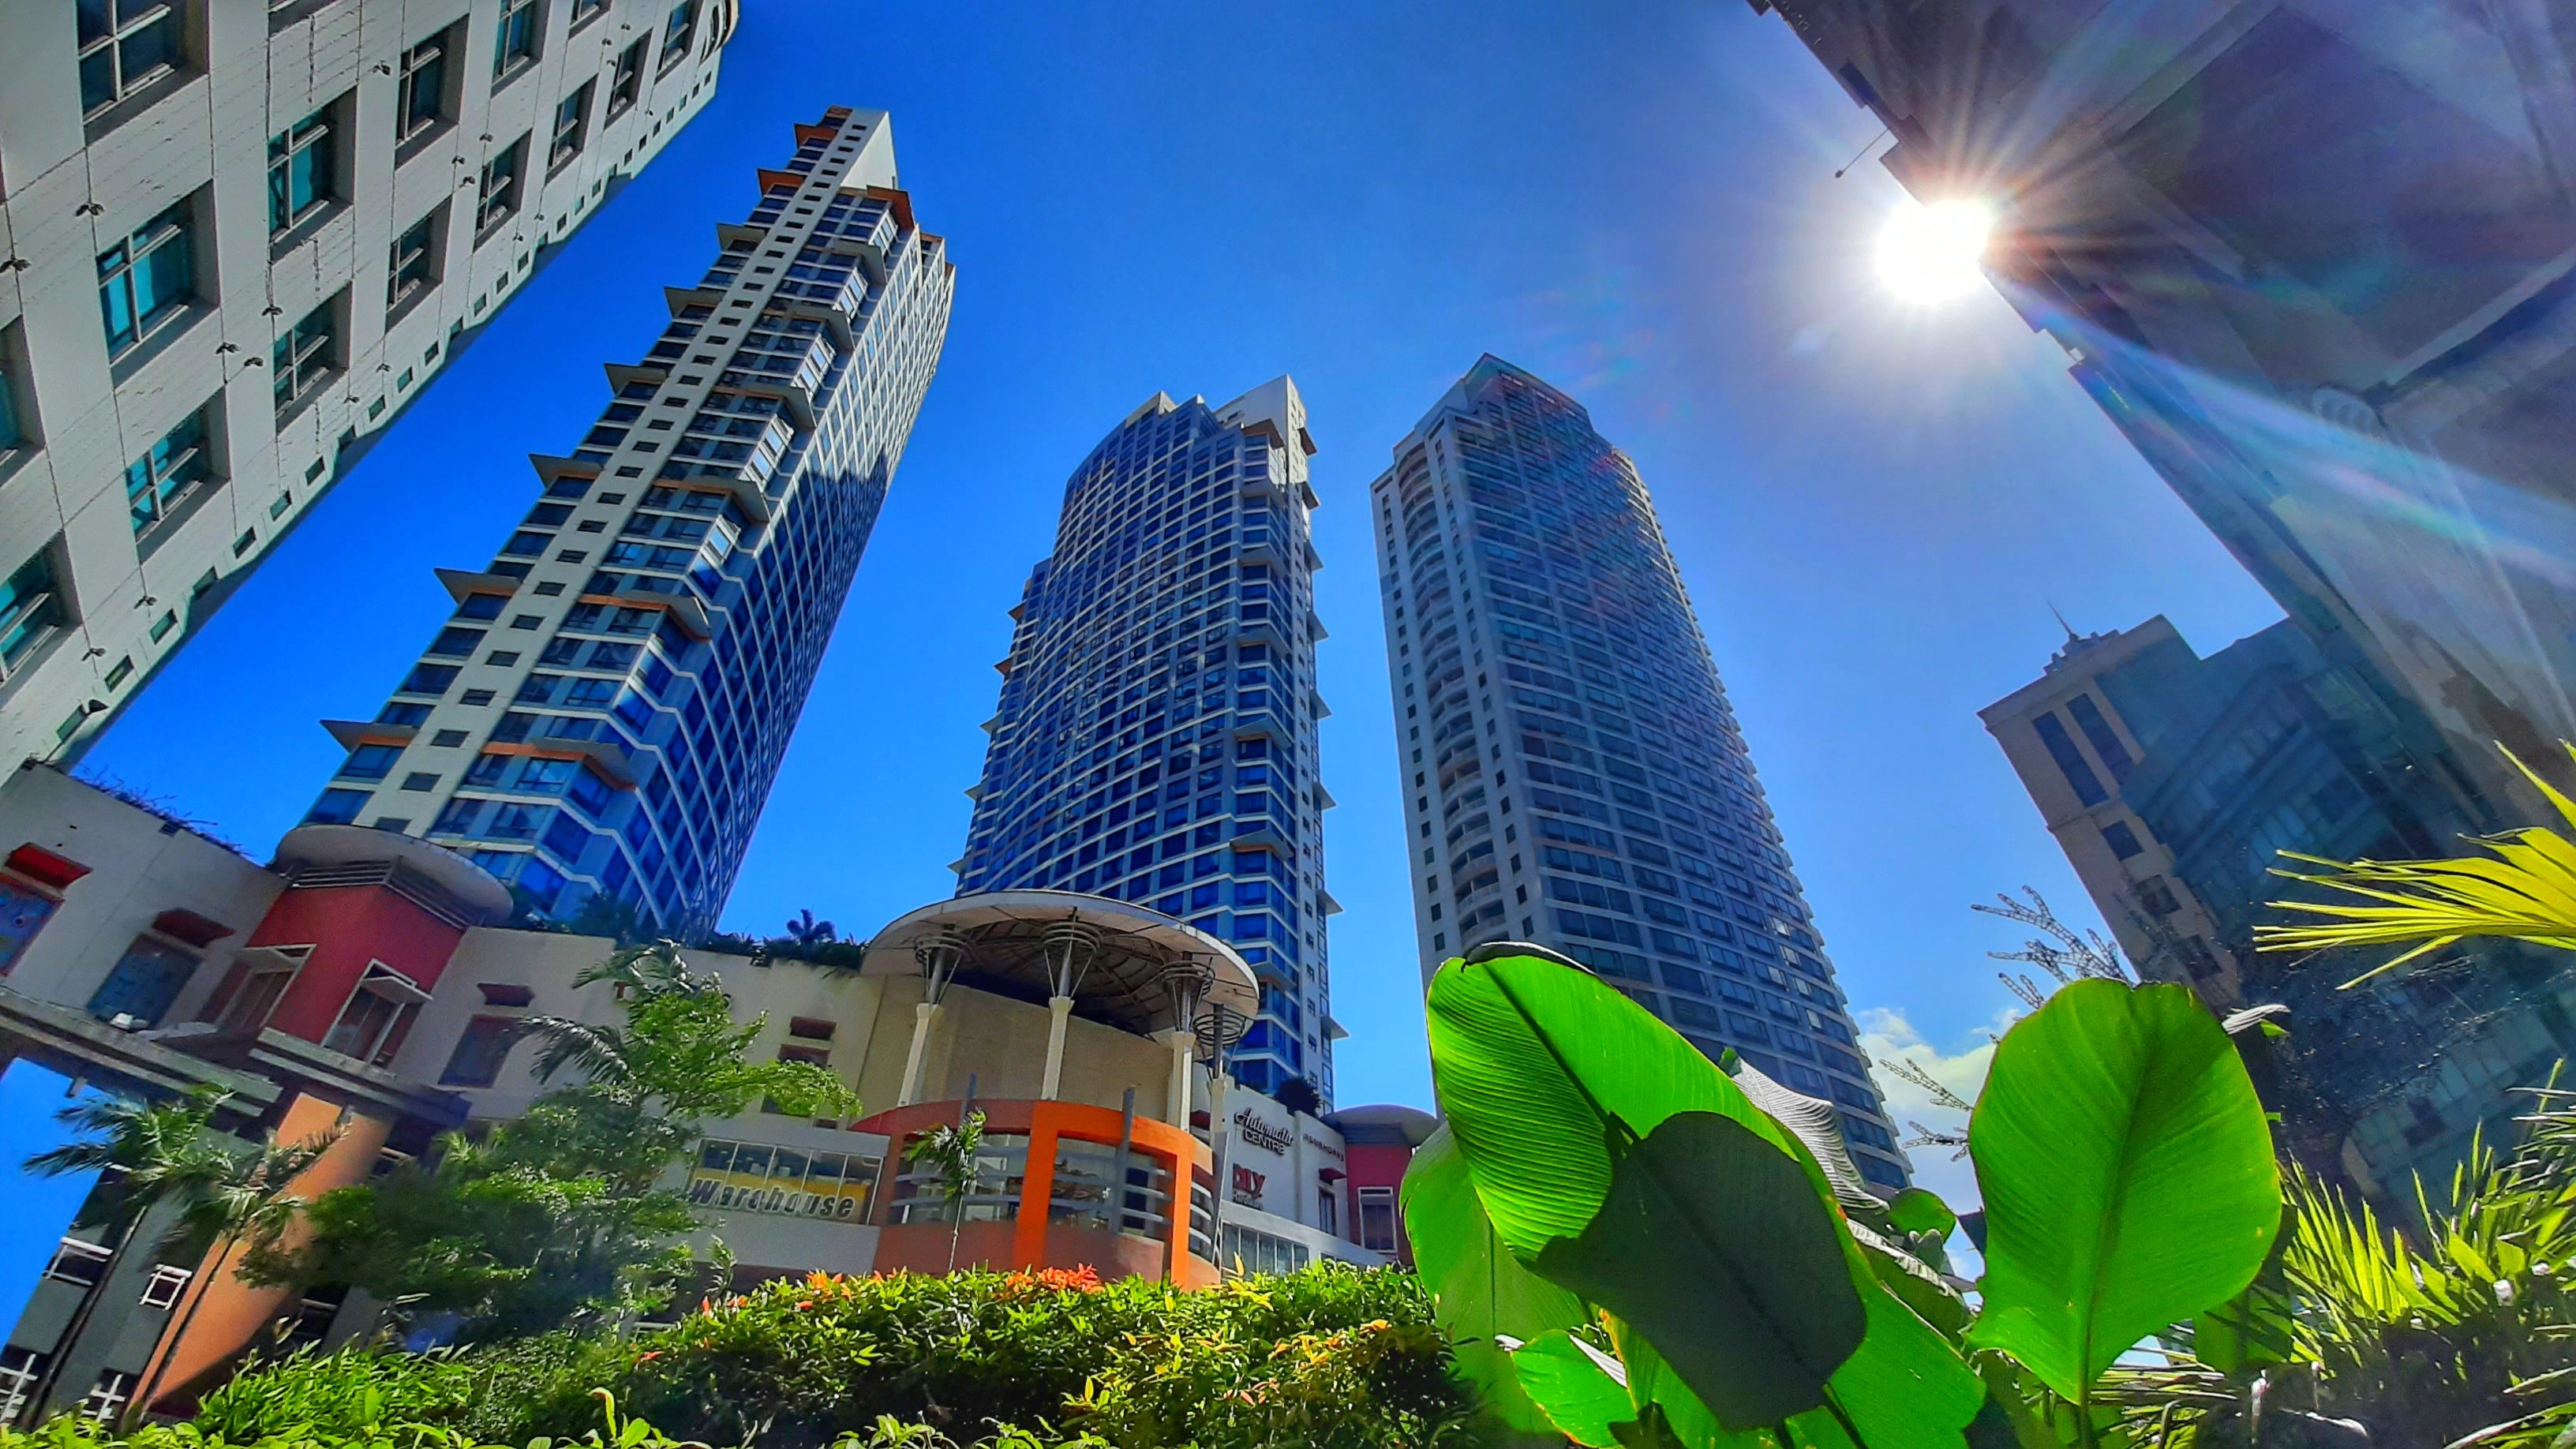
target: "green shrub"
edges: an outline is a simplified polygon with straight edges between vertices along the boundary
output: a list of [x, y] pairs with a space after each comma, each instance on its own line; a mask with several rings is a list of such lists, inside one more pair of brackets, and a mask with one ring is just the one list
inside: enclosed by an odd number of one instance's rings
[[464, 1449], [484, 1445], [583, 1443], [601, 1432], [603, 1390], [619, 1415], [604, 1442], [756, 1444], [761, 1448], [986, 1445], [1001, 1449], [1386, 1449], [1479, 1444], [1470, 1394], [1451, 1372], [1445, 1341], [1412, 1274], [1329, 1266], [1190, 1292], [1136, 1279], [1103, 1284], [1087, 1271], [789, 1279], [690, 1313], [674, 1326], [631, 1336], [563, 1334], [433, 1355], [359, 1350], [296, 1357], [245, 1372], [209, 1398], [194, 1423], [116, 1440], [64, 1419], [32, 1436], [0, 1434], [0, 1449], [204, 1449], [240, 1445], [338, 1449]]
[[1102, 1284], [1086, 1275], [975, 1272], [782, 1282], [635, 1340], [598, 1342], [557, 1370], [551, 1387], [523, 1396], [521, 1422], [468, 1421], [487, 1434], [572, 1433], [587, 1423], [586, 1389], [604, 1383], [642, 1416], [673, 1433], [724, 1445], [751, 1440], [788, 1449], [872, 1433], [883, 1416], [973, 1444], [1019, 1429], [1048, 1444], [1089, 1432], [1126, 1449], [1292, 1445], [1334, 1449], [1430, 1444], [1462, 1435], [1472, 1400], [1450, 1374], [1443, 1344], [1416, 1282], [1407, 1274], [1324, 1267], [1189, 1293], [1139, 1279]]

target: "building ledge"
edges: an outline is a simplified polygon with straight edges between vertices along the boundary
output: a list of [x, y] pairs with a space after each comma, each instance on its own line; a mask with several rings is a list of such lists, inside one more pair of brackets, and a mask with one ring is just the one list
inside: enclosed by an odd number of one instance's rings
[[36, 999], [0, 985], [0, 1036], [11, 1039], [12, 1054], [81, 1080], [96, 1081], [103, 1077], [157, 1092], [176, 1093], [207, 1084], [225, 1092], [252, 1115], [277, 1099], [279, 1086], [263, 1077], [212, 1063], [180, 1049], [162, 1033], [125, 1031], [72, 1009]]
[[463, 603], [470, 595], [479, 593], [509, 595], [515, 594], [523, 581], [514, 575], [440, 568], [432, 571], [456, 602]]
[[326, 720], [321, 721], [322, 726], [344, 750], [354, 750], [364, 744], [377, 743], [407, 746], [417, 735], [417, 727], [370, 721]]

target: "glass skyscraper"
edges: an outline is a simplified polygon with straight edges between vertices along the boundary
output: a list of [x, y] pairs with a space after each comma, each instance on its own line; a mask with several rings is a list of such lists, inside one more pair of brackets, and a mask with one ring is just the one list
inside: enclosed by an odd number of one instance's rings
[[566, 920], [612, 906], [652, 929], [679, 936], [711, 926], [731, 886], [941, 352], [954, 280], [942, 240], [916, 228], [909, 196], [899, 190], [886, 115], [835, 108], [798, 132], [788, 165], [758, 172], [761, 200], [745, 222], [720, 226], [721, 255], [695, 286], [669, 290], [673, 321], [641, 362], [608, 368], [615, 397], [571, 456], [536, 459], [543, 494], [484, 570], [439, 572], [457, 610], [373, 721], [328, 723], [350, 752], [307, 818], [419, 834], [472, 856], [543, 914]]
[[1632, 462], [1598, 434], [1581, 405], [1529, 373], [1486, 355], [1394, 449], [1395, 465], [1371, 486], [1420, 940], [1426, 981], [1442, 960], [1489, 940], [1534, 941], [1585, 963], [1715, 1057], [1729, 1047], [1773, 1079], [1836, 1104], [1857, 1166], [1880, 1189], [1902, 1188], [1909, 1175], [1834, 978], [1646, 491]]
[[1019, 607], [965, 855], [956, 863], [960, 893], [1033, 887], [1094, 892], [1180, 916], [1236, 944], [1263, 984], [1261, 1013], [1231, 1059], [1235, 1078], [1269, 1094], [1303, 1078], [1330, 1104], [1333, 1080], [1324, 916], [1338, 909], [1324, 890], [1320, 814], [1331, 802], [1319, 782], [1314, 651], [1322, 632], [1312, 608], [1310, 441], [1298, 390], [1283, 376], [1218, 408], [1157, 394], [1109, 433], [1068, 481], [1054, 551], [1031, 570]]

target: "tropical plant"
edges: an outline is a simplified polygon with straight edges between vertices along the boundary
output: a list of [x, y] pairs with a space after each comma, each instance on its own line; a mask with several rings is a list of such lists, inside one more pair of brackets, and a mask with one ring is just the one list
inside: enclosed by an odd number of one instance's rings
[[[297, 1144], [267, 1143], [251, 1150], [227, 1146], [198, 1120], [196, 1143], [182, 1146], [159, 1138], [160, 1125], [181, 1126], [185, 1119], [174, 1119], [145, 1130], [155, 1139], [148, 1150], [171, 1150], [168, 1200], [176, 1204], [176, 1223], [167, 1243], [180, 1255], [205, 1254], [204, 1263], [190, 1282], [178, 1320], [169, 1331], [167, 1343], [183, 1342], [212, 1287], [228, 1269], [248, 1282], [247, 1255], [273, 1247], [309, 1204], [289, 1189], [343, 1134], [337, 1124]], [[148, 1412], [159, 1396], [170, 1360], [165, 1354], [147, 1371], [130, 1403], [136, 1417]], [[194, 1100], [211, 1114], [212, 1103], [201, 1097]]]
[[[106, 1256], [67, 1322], [62, 1341], [75, 1343], [82, 1336], [143, 1217], [159, 1204], [203, 1192], [233, 1170], [232, 1155], [215, 1142], [209, 1124], [226, 1097], [217, 1089], [202, 1084], [178, 1099], [160, 1101], [95, 1095], [57, 1112], [57, 1120], [81, 1136], [25, 1160], [26, 1171], [48, 1177], [93, 1171], [99, 1179], [74, 1220], [74, 1228], [105, 1228]], [[27, 1394], [27, 1403], [39, 1411], [51, 1397], [67, 1355], [54, 1354]], [[164, 1256], [185, 1257], [188, 1249], [175, 1230], [159, 1245]]]
[[[2334, 892], [2347, 899], [2274, 901], [2272, 906], [2325, 920], [2255, 928], [2258, 951], [2304, 952], [2349, 946], [2405, 946], [2402, 952], [2346, 984], [2352, 986], [2472, 936], [2499, 937], [2562, 949], [2576, 949], [2576, 842], [2550, 828], [2535, 826], [2472, 840], [2486, 854], [2435, 860], [2342, 862], [2288, 851], [2282, 854], [2316, 869], [2309, 871], [2275, 870], [2275, 874]], [[2506, 757], [2572, 828], [2576, 830], [2576, 804], [2507, 749]], [[2576, 743], [2563, 745], [2576, 758]]]
[[933, 1171], [943, 1205], [943, 1214], [953, 1227], [949, 1271], [956, 1271], [966, 1198], [973, 1194], [979, 1181], [986, 1115], [979, 1109], [966, 1109], [955, 1124], [943, 1124], [917, 1136], [907, 1150], [908, 1161]]
[[2134, 1344], [2245, 1294], [2266, 1261], [2281, 1221], [2280, 1187], [2262, 1109], [2226, 1034], [2184, 989], [2081, 976], [2003, 1036], [1968, 1133], [1986, 1209], [1985, 1270], [1972, 1311], [1940, 1248], [1957, 1219], [1927, 1192], [1881, 1202], [1844, 1180], [1828, 1118], [1797, 1118], [1791, 1095], [1737, 1063], [1714, 1063], [1618, 991], [1578, 970], [1529, 956], [1445, 964], [1427, 1003], [1436, 1089], [1447, 1123], [1407, 1176], [1406, 1213], [1418, 1261], [1465, 1369], [1513, 1429], [1553, 1429], [1587, 1445], [1640, 1444], [1785, 1449], [1945, 1449], [1970, 1442], [2086, 1447], [2127, 1441], [2103, 1385]]
[[[26, 1169], [43, 1177], [95, 1171], [101, 1179], [75, 1220], [75, 1226], [108, 1228], [108, 1255], [65, 1326], [64, 1341], [76, 1341], [93, 1316], [102, 1291], [145, 1214], [165, 1204], [175, 1208], [174, 1223], [156, 1247], [164, 1259], [195, 1260], [223, 1242], [226, 1253], [241, 1234], [273, 1232], [301, 1203], [282, 1191], [337, 1134], [296, 1147], [251, 1153], [211, 1128], [228, 1095], [202, 1083], [176, 1099], [157, 1101], [97, 1095], [59, 1111], [58, 1120], [81, 1135], [74, 1140], [26, 1159]], [[56, 1355], [30, 1392], [29, 1401], [40, 1408], [50, 1398], [65, 1355]]]
[[[147, 1425], [125, 1435], [93, 1419], [64, 1416], [29, 1434], [0, 1429], [0, 1449], [229, 1449], [237, 1444], [247, 1449], [506, 1449], [482, 1445], [474, 1437], [446, 1425], [387, 1416], [381, 1395], [363, 1399], [349, 1427], [326, 1427], [309, 1418], [291, 1418], [235, 1435], [200, 1421], [172, 1426]], [[707, 1449], [676, 1442], [639, 1417], [621, 1414], [612, 1393], [593, 1389], [593, 1427], [580, 1436], [540, 1441], [530, 1449], [550, 1449], [551, 1444], [588, 1449]]]
[[786, 937], [797, 944], [811, 946], [835, 942], [838, 938], [834, 923], [828, 920], [817, 920], [810, 908], [805, 908], [786, 922]]
[[1273, 1098], [1290, 1112], [1319, 1117], [1323, 1111], [1322, 1095], [1312, 1082], [1302, 1077], [1292, 1077], [1281, 1082]]
[[764, 1021], [734, 1022], [730, 1000], [715, 978], [690, 971], [676, 947], [667, 942], [620, 951], [576, 978], [576, 985], [611, 984], [620, 992], [621, 1025], [549, 1017], [531, 1018], [539, 1079], [580, 1078], [540, 1096], [523, 1116], [477, 1135], [448, 1134], [435, 1158], [318, 1198], [302, 1243], [265, 1245], [247, 1265], [255, 1281], [306, 1286], [331, 1283], [363, 1289], [416, 1317], [453, 1315], [462, 1338], [513, 1337], [651, 1308], [704, 1270], [684, 1241], [700, 1224], [684, 1193], [659, 1185], [668, 1168], [695, 1152], [706, 1122], [736, 1116], [767, 1100], [796, 1115], [841, 1115], [857, 1109], [847, 1088], [822, 1067], [750, 1056]]

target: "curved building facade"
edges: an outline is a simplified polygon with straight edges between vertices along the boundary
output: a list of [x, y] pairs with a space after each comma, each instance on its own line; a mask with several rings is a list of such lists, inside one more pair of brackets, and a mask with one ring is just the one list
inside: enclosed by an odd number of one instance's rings
[[1003, 685], [965, 855], [956, 863], [961, 893], [1034, 887], [1099, 893], [1181, 917], [1233, 944], [1262, 981], [1261, 1012], [1231, 1059], [1235, 1078], [1266, 1094], [1302, 1078], [1330, 1105], [1333, 1084], [1324, 916], [1337, 909], [1324, 890], [1320, 815], [1331, 803], [1319, 780], [1314, 649], [1323, 632], [1313, 610], [1309, 459], [1313, 449], [1299, 392], [1284, 376], [1219, 407], [1156, 394], [1099, 444], [1068, 481], [1055, 551], [1032, 570], [1019, 607]]
[[1715, 1057], [1732, 1048], [1768, 1076], [1835, 1105], [1860, 1170], [1879, 1189], [1903, 1188], [1909, 1177], [1848, 1013], [1641, 478], [1573, 399], [1523, 370], [1485, 356], [1395, 449], [1395, 466], [1371, 486], [1388, 646], [1425, 981], [1444, 959], [1495, 939], [1535, 941], [1584, 962]]

